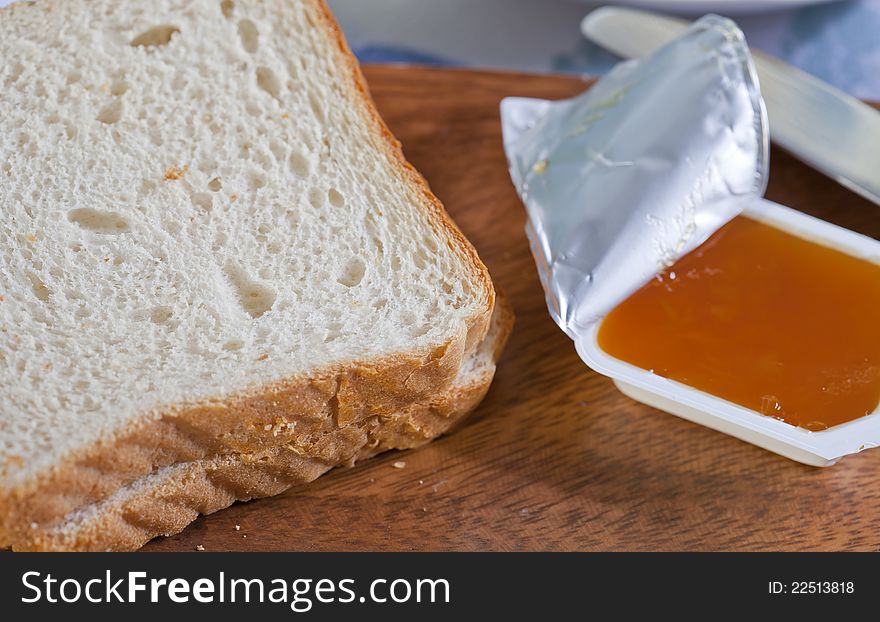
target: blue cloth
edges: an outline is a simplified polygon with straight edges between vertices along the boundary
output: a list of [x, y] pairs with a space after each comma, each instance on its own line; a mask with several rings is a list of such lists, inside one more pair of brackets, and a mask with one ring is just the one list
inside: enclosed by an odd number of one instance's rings
[[[603, 74], [618, 60], [583, 38], [579, 31], [579, 20], [597, 5], [567, 0], [447, 0], [440, 2], [414, 0], [329, 0], [355, 52], [365, 62], [400, 62], [535, 71]], [[743, 29], [751, 46], [776, 56], [858, 97], [880, 100], [880, 0], [843, 0], [786, 10], [733, 16]]]
[[391, 45], [365, 45], [354, 51], [361, 63], [403, 63], [436, 66], [457, 66], [462, 64], [454, 60], [434, 54], [426, 53], [404, 47]]

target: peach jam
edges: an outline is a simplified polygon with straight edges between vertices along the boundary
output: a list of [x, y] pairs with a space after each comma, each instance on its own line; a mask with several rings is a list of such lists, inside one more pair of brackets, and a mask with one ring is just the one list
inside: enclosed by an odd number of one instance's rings
[[716, 232], [709, 240], [666, 270], [609, 313], [600, 326], [597, 343], [606, 353], [638, 367], [807, 430], [820, 431], [873, 413], [880, 402], [880, 265], [807, 240], [741, 215]]

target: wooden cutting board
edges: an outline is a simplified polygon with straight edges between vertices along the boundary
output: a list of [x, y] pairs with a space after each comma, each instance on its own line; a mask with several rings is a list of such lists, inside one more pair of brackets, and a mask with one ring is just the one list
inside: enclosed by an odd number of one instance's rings
[[[338, 470], [278, 497], [241, 504], [198, 520], [178, 536], [152, 541], [145, 550], [274, 550], [779, 550], [880, 550], [880, 449], [853, 456], [826, 470], [804, 466], [724, 435], [639, 404], [621, 395], [609, 380], [589, 370], [577, 357], [572, 343], [551, 321], [523, 231], [525, 214], [509, 180], [501, 144], [498, 105], [503, 95], [566, 98], [589, 86], [577, 78], [414, 68], [369, 67], [365, 72], [378, 107], [408, 155], [476, 247], [499, 285], [508, 295], [518, 317], [490, 393], [466, 426], [426, 447], [410, 452], [387, 454], [351, 469]], [[880, 207], [861, 199], [775, 149], [768, 198], [872, 236], [880, 238]], [[404, 460], [405, 469], [391, 466]]]

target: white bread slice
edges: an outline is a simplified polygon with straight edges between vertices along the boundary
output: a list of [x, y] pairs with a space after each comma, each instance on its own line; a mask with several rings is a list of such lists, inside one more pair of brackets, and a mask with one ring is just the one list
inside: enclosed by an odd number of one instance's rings
[[292, 444], [270, 447], [246, 454], [232, 454], [169, 466], [134, 481], [104, 500], [72, 512], [56, 525], [36, 529], [15, 548], [22, 550], [87, 551], [133, 550], [156, 536], [177, 534], [198, 516], [222, 509], [234, 502], [275, 495], [293, 486], [309, 482], [336, 466], [348, 466], [387, 450], [417, 447], [450, 430], [475, 408], [484, 397], [494, 376], [495, 363], [500, 356], [512, 327], [513, 315], [507, 302], [499, 295], [487, 336], [461, 369], [450, 389], [422, 404], [415, 404], [403, 412], [386, 417], [376, 417], [334, 430], [301, 446]]
[[495, 295], [486, 269], [384, 127], [369, 98], [359, 69], [322, 1], [199, 0], [40, 2], [14, 4], [0, 11], [0, 389], [0, 544], [24, 543], [30, 534], [164, 467], [237, 453], [252, 454], [274, 444], [278, 437], [255, 440], [251, 430], [284, 428], [306, 439], [404, 409], [448, 389], [465, 361], [485, 336]]

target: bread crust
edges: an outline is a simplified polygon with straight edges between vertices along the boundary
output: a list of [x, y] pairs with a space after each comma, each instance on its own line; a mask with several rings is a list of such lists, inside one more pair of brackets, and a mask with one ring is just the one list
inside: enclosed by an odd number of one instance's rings
[[[235, 502], [278, 494], [293, 486], [310, 482], [336, 466], [349, 466], [388, 450], [418, 447], [451, 430], [476, 408], [487, 392], [494, 376], [494, 364], [485, 368], [480, 374], [421, 404], [412, 405], [404, 412], [386, 417], [374, 416], [331, 431], [313, 439], [309, 445], [283, 445], [180, 463], [146, 475], [93, 506], [74, 512], [58, 525], [32, 531], [27, 539], [15, 546], [16, 550], [68, 551], [134, 550], [156, 536], [177, 534], [201, 514], [209, 514], [227, 507]], [[508, 303], [500, 295], [489, 334], [481, 347], [481, 354], [494, 363], [500, 356], [513, 325], [513, 314]]]
[[[449, 389], [461, 365], [485, 337], [495, 302], [495, 293], [489, 274], [476, 252], [445, 211], [422, 176], [405, 159], [400, 146], [378, 114], [359, 67], [324, 0], [305, 0], [310, 13], [333, 41], [337, 62], [349, 75], [351, 86], [378, 149], [398, 165], [406, 180], [419, 192], [430, 223], [448, 239], [450, 248], [465, 261], [480, 289], [481, 308], [449, 342], [376, 360], [359, 361], [328, 367], [307, 376], [293, 377], [212, 400], [172, 405], [147, 413], [136, 422], [91, 447], [59, 459], [52, 469], [22, 484], [0, 488], [0, 507], [7, 508], [0, 518], [0, 545], [30, 548], [42, 526], [53, 525], [77, 509], [100, 501], [140, 478], [177, 463], [198, 463], [234, 454], [255, 455], [281, 444], [277, 436], [267, 435], [256, 447], [250, 430], [292, 424], [304, 437], [350, 426], [409, 408]], [[0, 467], [0, 475], [17, 467], [10, 459]], [[31, 10], [31, 5], [24, 4], [9, 10]]]
[[200, 515], [222, 510], [235, 502], [279, 494], [293, 486], [310, 482], [336, 466], [348, 465], [391, 448], [407, 449], [426, 443], [442, 433], [473, 410], [488, 390], [492, 377], [491, 372], [473, 385], [459, 389], [435, 405], [412, 409], [407, 413], [386, 418], [375, 417], [331, 432], [315, 444], [315, 456], [303, 455], [293, 446], [272, 448], [246, 453], [236, 453], [179, 464], [145, 476], [146, 481], [133, 482], [137, 493], [119, 501], [113, 496], [90, 511], [86, 517], [64, 522], [55, 529], [34, 531], [29, 539], [12, 548], [20, 550], [61, 551], [117, 551], [134, 550], [156, 536], [177, 534]]

